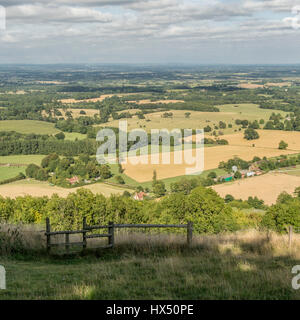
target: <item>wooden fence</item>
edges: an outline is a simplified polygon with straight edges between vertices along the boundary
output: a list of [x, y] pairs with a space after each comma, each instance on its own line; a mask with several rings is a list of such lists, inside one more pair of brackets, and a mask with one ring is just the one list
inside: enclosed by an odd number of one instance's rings
[[[115, 243], [115, 229], [134, 228], [185, 228], [187, 231], [187, 245], [191, 246], [192, 242], [193, 232], [193, 223], [189, 222], [186, 224], [182, 225], [146, 224], [114, 224], [113, 222], [109, 222], [107, 226], [100, 225], [92, 226], [88, 226], [86, 222], [86, 218], [83, 218], [82, 229], [73, 231], [51, 231], [50, 219], [46, 217], [46, 234], [45, 232], [47, 243], [46, 247], [49, 254], [52, 247], [65, 247], [65, 249], [68, 253], [71, 246], [81, 246], [84, 251], [87, 247], [88, 239], [103, 238], [107, 238], [108, 242], [106, 246], [102, 246], [98, 248], [110, 248], [114, 247]], [[65, 241], [62, 243], [51, 243], [51, 237], [56, 235], [65, 235]], [[82, 242], [70, 242], [70, 236], [75, 234], [82, 234]], [[88, 234], [95, 230], [102, 230], [107, 229], [107, 233]]]
[[289, 238], [288, 243], [289, 241], [289, 245], [290, 249], [292, 247], [293, 239], [293, 234], [296, 233], [300, 233], [300, 228], [298, 227], [289, 226], [288, 231]]

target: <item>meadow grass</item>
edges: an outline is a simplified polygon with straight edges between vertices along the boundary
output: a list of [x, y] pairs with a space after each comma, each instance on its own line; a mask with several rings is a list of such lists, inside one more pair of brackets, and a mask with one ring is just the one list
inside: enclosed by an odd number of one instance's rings
[[12, 155], [10, 156], [0, 156], [0, 163], [5, 164], [29, 164], [33, 163], [39, 165], [40, 165], [42, 160], [45, 156], [46, 155]]
[[0, 181], [16, 177], [21, 171], [24, 175], [25, 173], [25, 167], [0, 167]]
[[[289, 250], [287, 236], [255, 231], [249, 231], [225, 235], [195, 236], [192, 248], [187, 248], [185, 236], [181, 235], [128, 233], [116, 234], [116, 247], [112, 249], [89, 251], [84, 254], [47, 256], [43, 254], [12, 254], [0, 255], [0, 262], [7, 269], [7, 291], [0, 291], [0, 299], [142, 299], [300, 299], [300, 292], [292, 289], [291, 284], [292, 277], [291, 270], [293, 266], [299, 264], [300, 252], [300, 238], [295, 236], [293, 246]], [[33, 237], [28, 231], [26, 237]], [[36, 236], [36, 242], [40, 236]]]
[[24, 134], [28, 134], [32, 133], [37, 134], [55, 134], [60, 132], [59, 130], [55, 128], [53, 123], [49, 123], [44, 121], [28, 120], [4, 120], [0, 121], [0, 131], [15, 131]]
[[65, 140], [69, 140], [74, 141], [77, 139], [78, 140], [82, 140], [87, 138], [88, 137], [84, 134], [73, 132], [64, 132], [65, 136]]

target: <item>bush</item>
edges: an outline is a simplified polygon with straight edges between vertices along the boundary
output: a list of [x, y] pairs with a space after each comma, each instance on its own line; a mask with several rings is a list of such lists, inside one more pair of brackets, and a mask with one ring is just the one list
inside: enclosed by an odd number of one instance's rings
[[247, 128], [249, 129], [246, 129], [244, 134], [244, 138], [248, 140], [254, 140], [259, 138], [259, 134], [258, 133], [255, 129], [251, 128]]
[[300, 226], [300, 214], [299, 216], [300, 208], [300, 201], [295, 198], [286, 202], [273, 205], [267, 211], [262, 220], [262, 225], [270, 229], [272, 229], [278, 232], [283, 233], [287, 232], [287, 229], [289, 225], [299, 228]]
[[31, 165], [27, 165], [29, 166], [27, 167], [25, 172], [27, 177], [34, 178], [35, 178], [37, 173], [40, 168], [40, 167], [34, 164], [29, 164]]

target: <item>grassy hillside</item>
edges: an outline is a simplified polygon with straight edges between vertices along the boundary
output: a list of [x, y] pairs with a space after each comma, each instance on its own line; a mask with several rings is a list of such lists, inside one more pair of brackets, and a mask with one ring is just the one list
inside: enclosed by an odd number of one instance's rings
[[0, 121], [0, 131], [15, 131], [24, 134], [28, 134], [32, 133], [37, 134], [55, 134], [59, 132], [61, 132], [60, 131], [54, 128], [54, 124], [42, 121], [28, 120], [3, 120], [5, 121]]
[[0, 260], [7, 270], [7, 291], [0, 291], [0, 299], [300, 299], [300, 292], [292, 289], [291, 284], [292, 275], [291, 270], [293, 266], [299, 263], [300, 238], [295, 239], [294, 247], [289, 251], [287, 244], [287, 237], [274, 235], [268, 238], [265, 233], [247, 232], [242, 234], [197, 237], [192, 248], [186, 248], [185, 239], [178, 236], [121, 235], [116, 236], [117, 246], [113, 249], [89, 253], [85, 256], [62, 256], [50, 257], [33, 255], [23, 256], [0, 256]]

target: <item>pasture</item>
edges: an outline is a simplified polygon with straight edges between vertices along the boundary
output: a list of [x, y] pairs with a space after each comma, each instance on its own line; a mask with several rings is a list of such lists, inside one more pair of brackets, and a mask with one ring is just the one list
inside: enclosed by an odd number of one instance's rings
[[0, 156], [0, 164], [22, 164], [27, 165], [33, 163], [37, 165], [40, 165], [42, 160], [45, 156], [46, 155], [12, 155], [10, 156]]
[[249, 196], [256, 196], [260, 199], [264, 200], [267, 205], [270, 205], [275, 203], [278, 196], [281, 192], [285, 191], [290, 194], [294, 193], [295, 188], [300, 186], [300, 176], [288, 175], [289, 174], [271, 172], [260, 176], [235, 181], [211, 187], [224, 198], [227, 194], [231, 194], [234, 198], [238, 199], [247, 200]]
[[[175, 128], [184, 129], [202, 129], [209, 125], [213, 131], [215, 126], [219, 126], [219, 121], [222, 121], [226, 123], [227, 127], [226, 129], [216, 129], [217, 132], [221, 131], [225, 134], [233, 133], [241, 127], [235, 124], [235, 119], [246, 119], [251, 121], [263, 119], [268, 120], [274, 110], [260, 109], [257, 105], [251, 104], [239, 104], [237, 105], [230, 104], [217, 106], [220, 110], [220, 112], [203, 112], [197, 111], [173, 110], [167, 111], [173, 113], [173, 118], [163, 118], [162, 116], [164, 112], [155, 112], [145, 115], [145, 119], [140, 119], [136, 116], [127, 120], [128, 124], [128, 129], [142, 128], [149, 132], [152, 129], [166, 129], [171, 130]], [[119, 120], [111, 120], [102, 126], [107, 126], [118, 127], [119, 123]], [[192, 113], [189, 118], [184, 115], [188, 112]], [[285, 112], [277, 111], [285, 116]], [[228, 124], [232, 124], [232, 128], [228, 128]], [[211, 133], [207, 134], [211, 136]]]
[[[51, 197], [53, 194], [57, 194], [62, 197], [67, 197], [68, 194], [75, 192], [78, 188], [67, 189], [65, 188], [54, 186], [50, 186], [48, 182], [43, 182], [27, 179], [4, 185], [0, 185], [0, 196], [14, 198], [20, 196], [30, 195], [37, 197], [47, 196]], [[121, 194], [127, 189], [113, 186], [102, 183], [97, 183], [95, 184], [89, 185], [82, 187], [90, 190], [95, 193], [103, 194], [105, 196], [109, 196], [112, 194]], [[127, 190], [131, 192], [133, 190]]]
[[4, 167], [0, 166], [0, 181], [16, 177], [21, 171], [24, 175], [26, 167]]
[[51, 135], [59, 133], [60, 131], [54, 127], [54, 125], [55, 124], [42, 121], [30, 120], [4, 120], [0, 121], [0, 131], [15, 131], [24, 134], [32, 134], [30, 133], [39, 134], [47, 134]]

